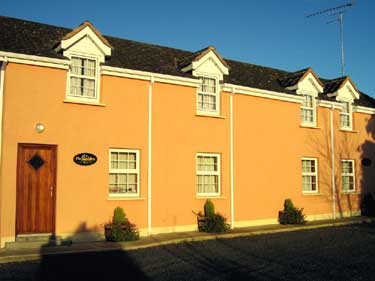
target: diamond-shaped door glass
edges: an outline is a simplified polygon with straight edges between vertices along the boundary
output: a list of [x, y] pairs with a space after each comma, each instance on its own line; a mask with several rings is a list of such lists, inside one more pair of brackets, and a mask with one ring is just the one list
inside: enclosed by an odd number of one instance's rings
[[44, 164], [44, 160], [37, 154], [36, 154], [27, 162], [36, 170], [37, 170]]

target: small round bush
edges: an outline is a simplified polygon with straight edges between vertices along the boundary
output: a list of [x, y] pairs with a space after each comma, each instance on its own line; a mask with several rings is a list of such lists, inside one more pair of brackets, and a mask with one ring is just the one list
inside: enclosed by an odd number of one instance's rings
[[116, 207], [118, 208], [115, 208], [112, 220], [112, 223], [117, 224], [123, 224], [127, 222], [128, 221], [125, 214], [124, 210], [120, 207]]
[[213, 202], [211, 200], [207, 200], [204, 205], [204, 213], [206, 217], [213, 216], [215, 215], [215, 208]]

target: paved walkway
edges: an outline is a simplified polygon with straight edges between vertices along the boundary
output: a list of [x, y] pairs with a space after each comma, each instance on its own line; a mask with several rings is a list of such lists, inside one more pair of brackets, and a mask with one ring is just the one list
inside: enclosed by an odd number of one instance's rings
[[177, 243], [208, 240], [232, 238], [256, 235], [268, 234], [282, 232], [296, 231], [328, 227], [374, 222], [374, 218], [364, 217], [355, 217], [351, 218], [345, 218], [333, 220], [325, 220], [310, 222], [304, 225], [274, 225], [239, 228], [233, 229], [226, 233], [220, 234], [214, 234], [202, 233], [197, 231], [162, 234], [143, 237], [137, 241], [125, 242], [119, 243], [102, 241], [73, 243], [71, 245], [53, 246], [45, 246], [34, 248], [4, 249], [0, 249], [0, 263], [17, 262], [35, 260], [39, 260], [44, 255], [50, 255], [74, 253], [95, 252], [111, 251], [120, 249], [128, 251], [145, 248]]

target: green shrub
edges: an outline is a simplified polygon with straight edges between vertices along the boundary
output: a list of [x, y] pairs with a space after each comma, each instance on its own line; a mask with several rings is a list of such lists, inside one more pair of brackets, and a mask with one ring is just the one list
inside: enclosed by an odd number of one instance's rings
[[204, 205], [204, 216], [200, 210], [196, 215], [197, 215], [198, 225], [198, 230], [202, 232], [212, 232], [216, 233], [225, 232], [229, 230], [229, 224], [227, 223], [227, 219], [222, 215], [219, 213], [215, 213], [215, 208], [213, 203], [211, 200], [207, 200]]
[[282, 224], [302, 224], [306, 223], [305, 215], [303, 213], [303, 208], [299, 209], [295, 207], [291, 200], [292, 199], [286, 199], [284, 202], [284, 210], [279, 212], [279, 223]]
[[215, 215], [215, 209], [214, 205], [212, 201], [208, 199], [205, 203], [204, 206], [204, 213], [206, 217]]
[[226, 221], [226, 218], [222, 215], [218, 213], [216, 213], [216, 214], [208, 216], [205, 217], [203, 223], [202, 223], [200, 231], [204, 232], [213, 233], [218, 233], [225, 232], [229, 230], [229, 225]]
[[129, 221], [126, 217], [125, 213], [123, 209], [118, 206], [114, 211], [113, 217], [112, 218], [112, 222], [105, 225], [105, 236], [107, 241], [117, 242], [124, 241], [131, 241], [139, 239], [139, 232], [135, 225], [129, 222]]
[[113, 225], [114, 224], [122, 224], [127, 222], [128, 221], [125, 214], [124, 210], [120, 207], [116, 207], [118, 208], [115, 208], [112, 220]]

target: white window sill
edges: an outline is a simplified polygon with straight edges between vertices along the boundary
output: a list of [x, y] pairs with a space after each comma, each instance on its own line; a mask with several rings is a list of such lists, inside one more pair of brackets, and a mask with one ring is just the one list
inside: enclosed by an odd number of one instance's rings
[[196, 195], [196, 199], [224, 199], [228, 198], [226, 196], [214, 195]]
[[357, 131], [352, 130], [354, 129], [347, 128], [340, 128], [340, 131], [344, 132], [357, 133], [359, 132]]
[[118, 197], [112, 196], [114, 197], [109, 196], [107, 199], [107, 201], [136, 201], [145, 200], [145, 198], [139, 197]]
[[304, 123], [300, 124], [300, 127], [303, 128], [320, 129], [322, 128], [320, 127], [319, 127], [314, 124], [305, 124]]
[[107, 105], [101, 103], [95, 102], [82, 101], [76, 100], [75, 100], [66, 99], [62, 102], [67, 103], [79, 104], [86, 105], [99, 106], [103, 107]]
[[195, 116], [202, 117], [208, 117], [222, 119], [226, 119], [226, 116], [216, 115], [210, 114], [200, 113], [196, 113]]
[[344, 195], [361, 195], [361, 193], [360, 192], [352, 191], [342, 191], [344, 192], [340, 192]]
[[302, 194], [305, 196], [321, 196], [324, 195], [318, 192], [303, 192]]

